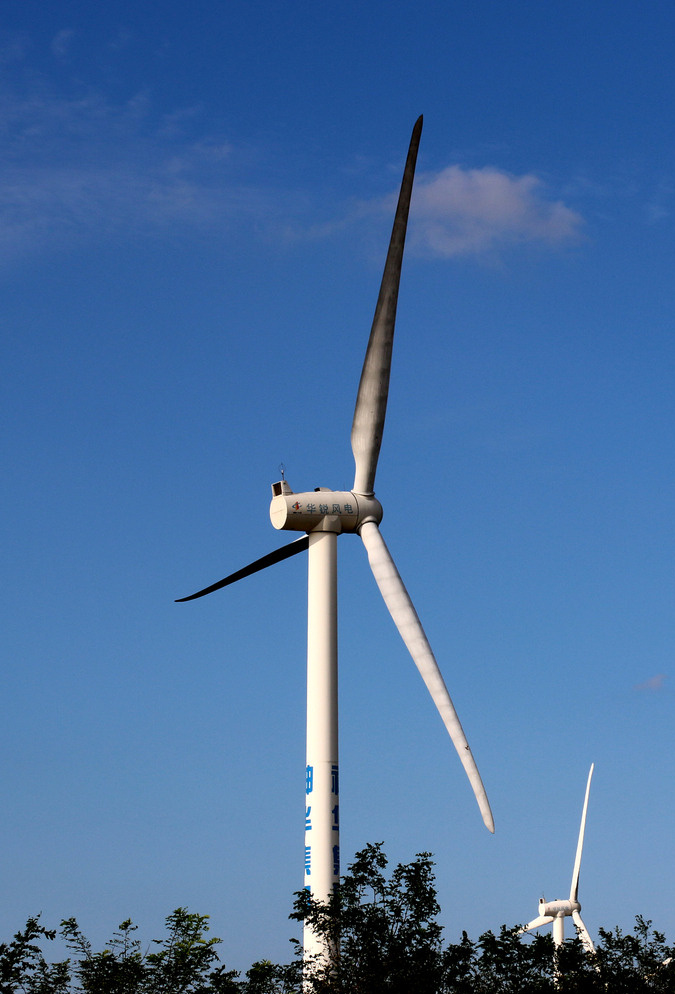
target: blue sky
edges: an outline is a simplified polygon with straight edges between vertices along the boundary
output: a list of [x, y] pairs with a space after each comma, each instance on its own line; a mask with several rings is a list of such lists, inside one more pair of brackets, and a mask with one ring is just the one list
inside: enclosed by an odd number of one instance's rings
[[670, 882], [673, 832], [674, 457], [673, 232], [675, 143], [672, 137], [675, 14], [668, 3], [470, 3], [197, 3], [191, 4], [23, 3], [5, 11], [0, 36], [0, 321], [3, 337], [3, 715], [0, 736], [5, 803], [0, 821], [3, 936], [41, 909], [48, 925], [74, 914], [96, 942], [131, 915], [149, 938], [176, 905], [209, 914], [226, 963], [244, 969], [257, 957], [286, 958], [291, 894], [302, 884], [306, 565], [301, 556], [196, 603], [173, 602], [282, 544], [268, 519], [269, 486], [283, 461], [292, 488], [350, 487], [354, 475], [348, 432], [410, 130], [420, 112], [425, 118], [401, 289], [388, 416], [377, 481], [385, 536], [422, 619], [478, 762], [495, 814], [496, 836], [485, 831], [457, 758], [382, 603], [358, 539], [340, 541], [340, 661], [343, 866], [365, 842], [383, 840], [394, 862], [431, 849], [448, 938], [533, 918], [539, 897], [567, 896], [588, 766], [595, 761], [580, 893], [586, 926], [629, 926], [638, 912], [675, 938]]

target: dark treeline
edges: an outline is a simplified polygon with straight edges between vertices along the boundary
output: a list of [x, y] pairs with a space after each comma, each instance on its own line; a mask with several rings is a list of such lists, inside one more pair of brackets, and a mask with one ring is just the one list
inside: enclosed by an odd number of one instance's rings
[[294, 955], [289, 964], [258, 961], [242, 976], [220, 962], [217, 949], [221, 940], [208, 936], [208, 917], [179, 908], [166, 918], [166, 936], [144, 948], [130, 919], [121, 924], [103, 951], [94, 951], [73, 917], [62, 921], [58, 930], [69, 950], [68, 959], [49, 963], [48, 946], [56, 934], [35, 917], [8, 942], [0, 944], [0, 994], [221, 994], [451, 994], [543, 994], [547, 992], [638, 994], [642, 992], [675, 992], [675, 949], [639, 915], [632, 933], [600, 929], [596, 955], [587, 955], [578, 939], [570, 939], [555, 952], [550, 933], [522, 939], [517, 926], [483, 934], [474, 942], [464, 932], [458, 944], [443, 941], [431, 855], [421, 852], [410, 864], [399, 864], [387, 878], [387, 860], [380, 844], [367, 846], [357, 854], [335, 898], [327, 905], [312, 901], [305, 892], [298, 892], [291, 917], [301, 927], [306, 920], [338, 952], [329, 968], [319, 963], [303, 966], [301, 943], [293, 939]]

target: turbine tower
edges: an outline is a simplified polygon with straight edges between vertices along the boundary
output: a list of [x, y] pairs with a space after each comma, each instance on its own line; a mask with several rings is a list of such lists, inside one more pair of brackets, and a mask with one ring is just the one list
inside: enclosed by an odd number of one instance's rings
[[569, 900], [558, 900], [547, 903], [543, 897], [539, 902], [539, 915], [521, 930], [524, 933], [535, 929], [546, 924], [553, 923], [553, 939], [556, 947], [564, 943], [564, 925], [565, 917], [572, 917], [579, 936], [587, 952], [594, 953], [595, 948], [589, 933], [580, 915], [581, 906], [578, 900], [579, 877], [591, 780], [595, 764], [591, 764], [587, 782], [575, 859], [572, 877]]
[[[358, 533], [365, 546], [370, 566], [387, 607], [433, 699], [468, 776], [486, 826], [493, 833], [494, 824], [485, 789], [437, 663], [416, 612], [379, 529], [383, 508], [375, 496], [374, 483], [386, 412], [397, 301], [407, 223], [423, 117], [419, 118], [413, 129], [380, 290], [358, 390], [350, 440], [355, 460], [355, 477], [352, 491], [334, 491], [320, 486], [311, 492], [294, 493], [285, 479], [272, 484], [271, 522], [278, 529], [303, 532], [303, 536], [183, 600], [190, 600], [216, 590], [303, 551], [308, 550], [307, 745], [305, 777], [305, 888], [317, 899], [327, 901], [339, 880], [339, 782], [337, 667], [337, 536], [343, 533]], [[305, 956], [326, 951], [306, 926], [304, 938]]]

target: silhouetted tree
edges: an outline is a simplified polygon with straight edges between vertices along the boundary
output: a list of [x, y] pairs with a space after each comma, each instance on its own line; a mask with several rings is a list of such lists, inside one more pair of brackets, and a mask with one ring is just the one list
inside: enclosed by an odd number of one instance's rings
[[411, 864], [398, 864], [388, 880], [385, 875], [387, 860], [382, 843], [368, 845], [357, 854], [335, 895], [326, 903], [315, 901], [304, 892], [298, 893], [292, 918], [307, 922], [316, 934], [324, 937], [338, 953], [334, 964], [327, 965], [319, 960], [307, 974], [317, 992], [348, 991], [354, 994], [369, 994], [397, 990], [413, 990], [419, 994], [433, 994], [438, 990], [443, 970], [441, 936], [442, 929], [436, 919], [440, 910], [434, 885], [433, 864], [429, 853], [420, 853]]
[[131, 919], [122, 923], [102, 951], [95, 952], [74, 918], [63, 920], [60, 930], [71, 958], [50, 965], [44, 957], [42, 945], [56, 936], [35, 917], [7, 943], [0, 944], [0, 994], [561, 994], [675, 994], [675, 948], [667, 946], [664, 935], [651, 929], [651, 922], [638, 916], [633, 934], [600, 929], [596, 955], [589, 956], [578, 939], [569, 939], [555, 950], [550, 933], [524, 939], [516, 927], [485, 932], [476, 942], [463, 933], [458, 943], [443, 942], [431, 855], [423, 851], [411, 863], [397, 865], [389, 875], [382, 844], [370, 844], [357, 854], [336, 894], [327, 904], [313, 900], [305, 891], [297, 892], [291, 919], [307, 923], [336, 950], [332, 962], [303, 963], [301, 943], [294, 939], [295, 957], [285, 966], [264, 959], [252, 965], [243, 978], [217, 961], [219, 939], [208, 936], [208, 918], [179, 907], [166, 918], [166, 935], [143, 950]]

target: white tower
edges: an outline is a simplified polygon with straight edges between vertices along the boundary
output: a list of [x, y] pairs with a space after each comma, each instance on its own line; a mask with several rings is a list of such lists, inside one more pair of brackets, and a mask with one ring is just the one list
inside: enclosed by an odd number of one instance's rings
[[[422, 127], [421, 116], [413, 129], [381, 285], [359, 385], [351, 435], [355, 466], [355, 477], [352, 491], [333, 491], [322, 487], [310, 492], [294, 493], [285, 479], [272, 485], [271, 520], [275, 528], [303, 532], [304, 536], [181, 601], [201, 596], [308, 549], [307, 745], [305, 779], [305, 884], [314, 898], [326, 901], [339, 879], [339, 783], [337, 671], [337, 536], [343, 533], [359, 533], [366, 549], [370, 566], [387, 607], [429, 691], [468, 776], [486, 826], [493, 833], [494, 824], [485, 789], [437, 663], [413, 605], [380, 532], [382, 508], [375, 496], [374, 484], [386, 413], [399, 282], [416, 160]], [[304, 939], [305, 955], [330, 953], [307, 927]]]

